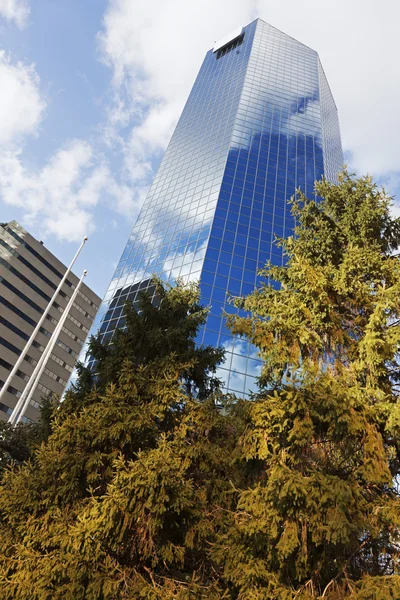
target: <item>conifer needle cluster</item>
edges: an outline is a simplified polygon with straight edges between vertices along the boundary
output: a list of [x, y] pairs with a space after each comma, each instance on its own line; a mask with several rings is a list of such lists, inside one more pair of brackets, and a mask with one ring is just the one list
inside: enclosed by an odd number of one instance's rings
[[167, 288], [155, 280], [157, 304], [144, 294], [137, 309], [127, 306], [124, 326], [109, 345], [92, 339], [91, 352], [96, 361], [96, 378], [81, 364], [78, 382], [51, 417], [51, 431], [37, 437], [4, 430], [0, 447], [3, 464], [0, 485], [0, 598], [7, 600], [386, 600], [400, 598], [400, 501], [398, 489], [400, 458], [399, 348], [400, 344], [400, 263], [396, 251], [400, 241], [400, 222], [390, 216], [391, 199], [368, 178], [357, 179], [344, 171], [337, 185], [323, 180], [316, 184], [317, 200], [307, 200], [300, 192], [291, 205], [297, 224], [294, 236], [279, 242], [287, 258], [283, 268], [267, 264], [263, 272], [265, 283], [248, 297], [234, 301], [248, 316], [227, 316], [232, 332], [251, 341], [264, 361], [258, 391], [249, 402], [223, 395], [216, 372], [223, 358], [222, 350], [195, 346], [196, 334], [207, 318], [196, 284]]

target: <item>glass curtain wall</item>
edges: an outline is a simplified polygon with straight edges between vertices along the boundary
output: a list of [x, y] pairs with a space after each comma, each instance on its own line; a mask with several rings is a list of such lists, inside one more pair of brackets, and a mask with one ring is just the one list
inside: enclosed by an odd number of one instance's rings
[[92, 333], [100, 332], [102, 338], [109, 341], [115, 328], [122, 325], [123, 306], [127, 299], [135, 301], [140, 290], [149, 289], [152, 273], [173, 284], [178, 276], [186, 280], [200, 280], [203, 303], [211, 307], [210, 315], [199, 336], [199, 344], [225, 347], [226, 359], [219, 372], [227, 390], [246, 398], [254, 388], [261, 364], [256, 351], [248, 342], [231, 335], [225, 324], [222, 311], [236, 311], [228, 300], [229, 296], [247, 295], [258, 282], [257, 272], [269, 259], [275, 264], [283, 264], [282, 252], [274, 242], [275, 236], [286, 236], [292, 234], [294, 224], [287, 201], [299, 187], [311, 198], [314, 193], [314, 181], [323, 175], [334, 181], [343, 163], [337, 109], [316, 52], [257, 18], [220, 49], [208, 52], [99, 311]]

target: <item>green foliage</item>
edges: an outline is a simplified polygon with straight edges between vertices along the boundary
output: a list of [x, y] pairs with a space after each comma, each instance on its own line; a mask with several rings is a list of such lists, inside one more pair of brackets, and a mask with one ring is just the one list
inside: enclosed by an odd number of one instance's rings
[[4, 472], [0, 487], [0, 597], [6, 600], [222, 600], [386, 600], [400, 597], [399, 549], [400, 499], [393, 479], [399, 476], [400, 405], [398, 400], [400, 325], [400, 262], [393, 252], [400, 240], [400, 223], [389, 216], [390, 200], [366, 178], [356, 179], [344, 172], [337, 186], [324, 181], [317, 183], [318, 203], [307, 201], [301, 194], [292, 206], [298, 224], [295, 237], [280, 241], [287, 255], [286, 267], [265, 266], [264, 277], [281, 285], [266, 285], [236, 303], [248, 311], [248, 318], [229, 317], [232, 330], [246, 337], [258, 347], [264, 363], [259, 390], [250, 403], [222, 396], [214, 377], [221, 351], [195, 348], [194, 339], [207, 313], [200, 307], [197, 286], [182, 286], [165, 289], [156, 281], [158, 308], [143, 296], [138, 314], [127, 306], [125, 331], [120, 331], [106, 347], [93, 340], [92, 349], [98, 361], [97, 381], [81, 366], [78, 384], [52, 418], [49, 439]]
[[97, 389], [103, 389], [111, 382], [117, 382], [122, 364], [127, 360], [135, 367], [164, 358], [172, 353], [178, 355], [185, 367], [182, 371], [181, 376], [189, 392], [193, 390], [200, 399], [206, 398], [210, 393], [218, 388], [219, 382], [213, 375], [223, 356], [223, 350], [210, 347], [196, 347], [195, 338], [199, 327], [206, 322], [207, 312], [199, 303], [199, 296], [196, 284], [184, 285], [179, 280], [174, 287], [169, 286], [165, 287], [160, 280], [154, 279], [150, 288], [150, 293], [143, 292], [139, 297], [138, 305], [134, 307], [129, 301], [125, 306], [124, 327], [116, 331], [110, 343], [105, 344], [93, 336], [90, 341], [88, 353], [96, 360], [96, 376], [94, 382], [90, 373], [82, 364], [78, 364], [79, 382], [75, 390], [84, 398], [95, 382]]
[[48, 439], [52, 429], [52, 421], [55, 410], [59, 402], [51, 397], [44, 396], [42, 400], [38, 422], [34, 423], [20, 423], [17, 427], [13, 427], [5, 422], [0, 422], [0, 474], [8, 466], [21, 464], [34, 456], [36, 450], [42, 443]]
[[18, 463], [22, 463], [30, 458], [32, 452], [32, 448], [36, 447], [38, 440], [37, 429], [28, 424], [20, 424], [15, 428], [5, 422], [0, 422], [0, 467], [1, 471], [13, 462]]
[[[390, 200], [368, 178], [356, 179], [344, 172], [338, 186], [322, 181], [315, 185], [321, 202], [308, 201], [301, 193], [293, 203], [293, 213], [297, 220], [296, 236], [278, 242], [287, 255], [286, 267], [266, 266], [264, 277], [280, 282], [279, 289], [266, 284], [250, 296], [236, 302], [251, 314], [247, 318], [229, 318], [234, 331], [245, 335], [259, 348], [264, 364], [260, 382], [263, 388], [250, 410], [250, 419], [240, 443], [243, 459], [259, 463], [252, 484], [240, 492], [237, 512], [224, 536], [234, 542], [223, 558], [227, 575], [242, 590], [249, 590], [243, 598], [286, 598], [289, 589], [300, 590], [308, 597], [328, 596], [334, 598], [387, 598], [387, 585], [398, 590], [400, 501], [392, 479], [399, 474], [399, 399], [396, 379], [400, 338], [400, 264], [392, 251], [400, 242], [400, 223], [389, 215]], [[258, 588], [265, 590], [257, 597]]]
[[[221, 350], [195, 348], [193, 340], [205, 314], [198, 302], [198, 287], [178, 285], [175, 289], [158, 290], [163, 299], [159, 311], [153, 310], [143, 297], [144, 310], [136, 317], [128, 310], [128, 318], [137, 324], [136, 332], [128, 326], [126, 334], [119, 333], [113, 346], [105, 348], [98, 386], [91, 386], [81, 404], [77, 406], [83, 391], [80, 381], [58, 410], [48, 442], [39, 448], [34, 459], [17, 469], [5, 473], [0, 490], [1, 546], [4, 550], [0, 558], [0, 594], [1, 598], [42, 599], [187, 598], [221, 598], [225, 593], [211, 569], [204, 542], [215, 538], [219, 521], [212, 511], [214, 505], [232, 505], [232, 487], [228, 477], [234, 445], [234, 417], [224, 417], [217, 406], [220, 398], [211, 394], [202, 402], [192, 396], [188, 381], [204, 382], [203, 396], [207, 390], [210, 374], [221, 358]], [[152, 348], [146, 348], [146, 340], [152, 340]]]

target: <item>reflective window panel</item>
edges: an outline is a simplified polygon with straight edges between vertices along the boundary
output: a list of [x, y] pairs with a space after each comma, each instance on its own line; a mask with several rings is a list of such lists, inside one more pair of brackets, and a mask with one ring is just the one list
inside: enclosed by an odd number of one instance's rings
[[232, 336], [224, 323], [223, 311], [235, 312], [227, 297], [249, 294], [258, 283], [258, 271], [269, 259], [275, 264], [283, 264], [282, 252], [274, 242], [275, 236], [286, 236], [292, 233], [294, 224], [287, 201], [299, 187], [311, 198], [314, 194], [314, 181], [323, 175], [334, 182], [343, 162], [337, 110], [317, 53], [258, 18], [226, 45], [207, 53], [191, 92], [98, 313], [91, 333], [100, 332], [103, 339], [110, 340], [116, 327], [122, 326], [123, 305], [128, 298], [135, 302], [139, 291], [149, 289], [152, 273], [173, 284], [178, 276], [187, 281], [200, 279], [203, 303], [210, 306], [210, 315], [198, 338], [199, 344], [224, 346], [227, 358], [218, 372], [227, 390], [246, 398], [255, 388], [261, 365], [256, 349], [245, 340]]

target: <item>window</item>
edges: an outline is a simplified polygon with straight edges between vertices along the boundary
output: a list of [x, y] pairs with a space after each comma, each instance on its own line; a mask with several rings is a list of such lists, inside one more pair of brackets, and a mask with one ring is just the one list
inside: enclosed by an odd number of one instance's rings
[[26, 334], [20, 329], [3, 317], [0, 316], [0, 324], [1, 324], [6, 327], [12, 331], [17, 335], [23, 339], [27, 341], [30, 337]]
[[[5, 230], [13, 237], [34, 256], [61, 280], [63, 274], [59, 271], [31, 246], [27, 243], [8, 226], [5, 226]], [[29, 263], [15, 251], [12, 252], [34, 272], [45, 281], [48, 285], [56, 290], [56, 286], [34, 267]], [[96, 308], [98, 308], [93, 301], [88, 298], [84, 293], [79, 291], [78, 294], [88, 303]], [[76, 289], [70, 280], [67, 279], [65, 283], [72, 289]], [[61, 291], [60, 294], [67, 299], [67, 295]]]
[[8, 415], [11, 415], [12, 413], [12, 409], [6, 405], [2, 403], [0, 403], [0, 410]]
[[230, 52], [242, 44], [244, 39], [244, 33], [237, 38], [229, 43], [225, 46], [218, 50], [216, 54], [216, 58], [218, 59]]
[[56, 341], [57, 345], [63, 349], [68, 353], [70, 354], [75, 358], [79, 357], [78, 356], [76, 352], [75, 352], [65, 344], [59, 339]]
[[11, 303], [9, 302], [4, 298], [0, 296], [0, 303], [7, 307], [9, 310], [13, 312], [28, 323], [34, 327], [36, 326], [36, 322], [25, 314], [25, 313], [20, 310]]
[[8, 269], [12, 273], [23, 282], [32, 289], [40, 296], [48, 302], [52, 299], [46, 294], [37, 286], [34, 284], [26, 277], [16, 269], [0, 257], [0, 263]]
[[23, 300], [35, 310], [41, 314], [43, 313], [43, 311], [41, 307], [34, 302], [9, 282], [2, 277], [0, 275], [0, 282], [11, 291], [14, 293]]

